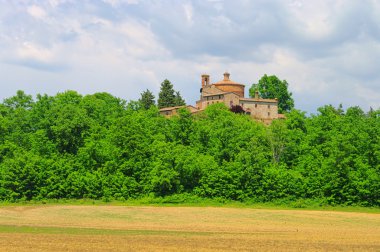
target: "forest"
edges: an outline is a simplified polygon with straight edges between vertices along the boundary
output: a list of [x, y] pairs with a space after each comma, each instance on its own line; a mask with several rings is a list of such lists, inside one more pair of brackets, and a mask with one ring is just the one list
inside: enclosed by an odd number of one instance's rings
[[52, 96], [39, 94], [35, 98], [19, 90], [16, 95], [5, 99], [0, 105], [0, 200], [11, 202], [50, 199], [93, 199], [122, 200], [135, 199], [146, 196], [159, 197], [178, 195], [193, 195], [197, 197], [240, 201], [269, 202], [282, 199], [295, 201], [308, 199], [330, 204], [372, 206], [380, 206], [380, 110], [372, 110], [365, 112], [359, 107], [342, 108], [328, 105], [319, 108], [316, 114], [309, 115], [294, 108], [286, 113], [286, 120], [276, 120], [268, 126], [253, 120], [247, 115], [234, 113], [221, 103], [210, 106], [203, 112], [193, 115], [185, 109], [180, 110], [178, 116], [167, 118], [160, 115], [157, 105], [143, 106], [140, 101], [126, 101], [106, 93], [97, 93], [90, 95], [82, 95], [74, 91], [66, 91]]

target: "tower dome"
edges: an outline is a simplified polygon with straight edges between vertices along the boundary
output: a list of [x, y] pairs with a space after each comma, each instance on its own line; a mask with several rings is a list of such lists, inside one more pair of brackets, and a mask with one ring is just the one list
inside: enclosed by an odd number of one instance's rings
[[235, 93], [241, 97], [244, 97], [244, 91], [245, 85], [239, 83], [233, 82], [235, 81], [230, 80], [230, 73], [226, 72], [223, 74], [224, 76], [223, 80], [220, 81], [213, 84], [216, 87], [221, 90], [225, 92], [231, 92]]

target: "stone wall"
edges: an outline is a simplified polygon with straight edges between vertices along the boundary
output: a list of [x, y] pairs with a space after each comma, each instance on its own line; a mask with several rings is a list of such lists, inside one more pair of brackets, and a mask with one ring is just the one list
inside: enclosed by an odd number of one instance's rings
[[251, 116], [256, 119], [266, 119], [270, 120], [279, 118], [278, 117], [278, 106], [276, 102], [270, 102], [266, 101], [254, 100], [250, 101], [246, 100], [242, 100], [241, 99], [240, 104], [246, 112], [250, 112]]

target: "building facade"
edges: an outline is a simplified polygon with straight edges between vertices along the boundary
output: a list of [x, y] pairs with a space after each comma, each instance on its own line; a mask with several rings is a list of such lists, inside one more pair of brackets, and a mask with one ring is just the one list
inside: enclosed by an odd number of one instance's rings
[[[217, 103], [223, 103], [228, 107], [239, 105], [242, 109], [254, 119], [259, 120], [267, 124], [268, 124], [275, 119], [284, 118], [283, 114], [278, 114], [278, 99], [264, 99], [259, 96], [257, 91], [254, 98], [245, 98], [245, 85], [235, 82], [230, 79], [230, 74], [226, 72], [222, 80], [215, 83], [211, 83], [209, 75], [205, 74], [201, 76], [201, 80], [200, 99], [196, 103], [195, 107], [187, 105], [190, 107], [190, 112], [195, 113], [204, 110], [208, 106]], [[181, 107], [173, 107], [171, 108], [166, 108], [160, 109], [161, 114], [169, 116], [175, 114], [175, 111]]]

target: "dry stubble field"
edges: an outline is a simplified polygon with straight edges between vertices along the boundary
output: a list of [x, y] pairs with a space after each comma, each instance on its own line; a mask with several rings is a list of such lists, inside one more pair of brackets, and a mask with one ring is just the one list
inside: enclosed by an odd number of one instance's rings
[[0, 207], [0, 251], [151, 251], [255, 251], [259, 250], [272, 251], [296, 250], [301, 251], [327, 250], [356, 251], [380, 251], [380, 214], [372, 213], [357, 213], [322, 211], [288, 210], [274, 210], [207, 207], [150, 207], [118, 206], [77, 206], [56, 205], [52, 206], [14, 206]]

